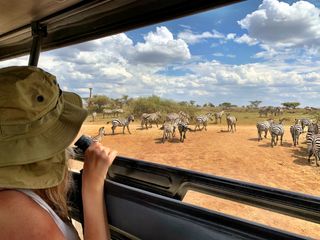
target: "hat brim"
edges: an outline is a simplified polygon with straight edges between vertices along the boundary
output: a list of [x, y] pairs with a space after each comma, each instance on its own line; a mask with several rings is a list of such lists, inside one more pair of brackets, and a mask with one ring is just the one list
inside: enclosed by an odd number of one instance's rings
[[61, 183], [65, 175], [65, 171], [67, 171], [66, 154], [64, 150], [60, 153], [55, 155], [54, 157], [37, 162], [23, 165], [17, 165], [4, 167], [0, 168], [0, 188], [9, 188], [32, 189], [41, 189], [48, 188], [56, 186]]
[[[87, 116], [87, 111], [82, 108], [82, 99], [76, 94], [69, 92], [63, 92], [64, 103], [62, 112], [57, 121], [47, 129], [36, 136], [15, 139], [11, 141], [6, 141], [0, 142], [1, 156], [2, 159], [8, 159], [8, 166], [0, 166], [0, 187], [33, 188], [46, 188], [54, 186], [61, 182], [66, 164], [64, 151], [72, 142], [77, 135], [83, 122]], [[34, 177], [36, 175], [39, 177]]]

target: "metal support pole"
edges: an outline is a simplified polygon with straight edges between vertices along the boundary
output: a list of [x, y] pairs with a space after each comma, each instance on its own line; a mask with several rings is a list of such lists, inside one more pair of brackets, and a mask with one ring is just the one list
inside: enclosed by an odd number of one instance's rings
[[41, 50], [41, 48], [42, 38], [47, 36], [47, 27], [45, 26], [41, 26], [40, 23], [36, 22], [33, 22], [31, 25], [32, 29], [32, 33], [33, 39], [30, 53], [28, 66], [37, 66], [38, 64], [39, 57]]

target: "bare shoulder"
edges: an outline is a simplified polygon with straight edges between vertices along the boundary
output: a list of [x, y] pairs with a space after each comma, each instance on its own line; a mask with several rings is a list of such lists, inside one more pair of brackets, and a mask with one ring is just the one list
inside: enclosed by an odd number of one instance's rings
[[5, 190], [0, 192], [0, 239], [35, 239], [33, 240], [42, 239], [65, 239], [62, 233], [50, 215], [46, 211], [30, 198], [24, 194], [20, 192], [12, 190]]

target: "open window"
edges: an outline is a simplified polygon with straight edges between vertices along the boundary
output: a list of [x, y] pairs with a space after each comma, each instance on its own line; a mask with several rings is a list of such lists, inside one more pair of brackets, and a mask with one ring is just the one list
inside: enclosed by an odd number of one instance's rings
[[[295, 118], [307, 118], [318, 120], [319, 114], [317, 96], [320, 74], [317, 41], [317, 24], [320, 6], [316, 1], [208, 1], [204, 0], [142, 1], [127, 0], [123, 1], [31, 1], [15, 4], [0, 0], [0, 45], [0, 66], [14, 65], [37, 65], [56, 75], [64, 88], [78, 92], [88, 104], [90, 114], [81, 132], [93, 136], [101, 126], [105, 126], [108, 136], [103, 136], [102, 143], [118, 150], [120, 154], [111, 169], [106, 182], [106, 196], [110, 221], [114, 239], [140, 238], [145, 239], [303, 239], [307, 237], [319, 238], [320, 206], [319, 192], [316, 186], [319, 181], [319, 168], [307, 161], [307, 145], [304, 141], [306, 133], [300, 135], [300, 145], [293, 147], [289, 128]], [[282, 146], [271, 147], [271, 137], [258, 141], [256, 123], [272, 117], [276, 121], [280, 118], [285, 118], [285, 133]], [[163, 132], [160, 128], [168, 113], [181, 111], [188, 115], [190, 129], [182, 143], [178, 130], [172, 139], [163, 138]], [[130, 126], [131, 133], [122, 134], [122, 128], [111, 131], [111, 119], [124, 118], [133, 113], [135, 120]], [[141, 124], [142, 113], [159, 111], [163, 114], [159, 127]], [[76, 220], [81, 221], [81, 201], [79, 192], [75, 191], [71, 198], [75, 207], [73, 215]], [[208, 117], [207, 132], [201, 124], [202, 131], [196, 128], [197, 116], [206, 116], [207, 112], [213, 114]], [[227, 124], [226, 112], [237, 117], [236, 131], [231, 133]], [[74, 173], [75, 182], [81, 185], [78, 173]], [[81, 164], [75, 163], [75, 167], [81, 168]], [[295, 103], [301, 104], [297, 106], [288, 106]]]

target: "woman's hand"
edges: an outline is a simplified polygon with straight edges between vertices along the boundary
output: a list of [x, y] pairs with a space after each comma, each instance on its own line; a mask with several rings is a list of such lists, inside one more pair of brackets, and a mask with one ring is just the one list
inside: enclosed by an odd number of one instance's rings
[[84, 165], [82, 175], [82, 196], [84, 219], [84, 239], [89, 240], [100, 240], [110, 239], [110, 231], [109, 229], [103, 189], [104, 191], [104, 181], [108, 170], [116, 156], [118, 152], [109, 150], [111, 149], [102, 146], [100, 143], [96, 142], [89, 146], [85, 153]]
[[83, 187], [87, 188], [94, 190], [103, 188], [105, 178], [108, 170], [116, 156], [118, 152], [113, 151], [97, 142], [93, 142], [88, 148], [85, 152], [85, 157], [83, 171], [82, 181]]

